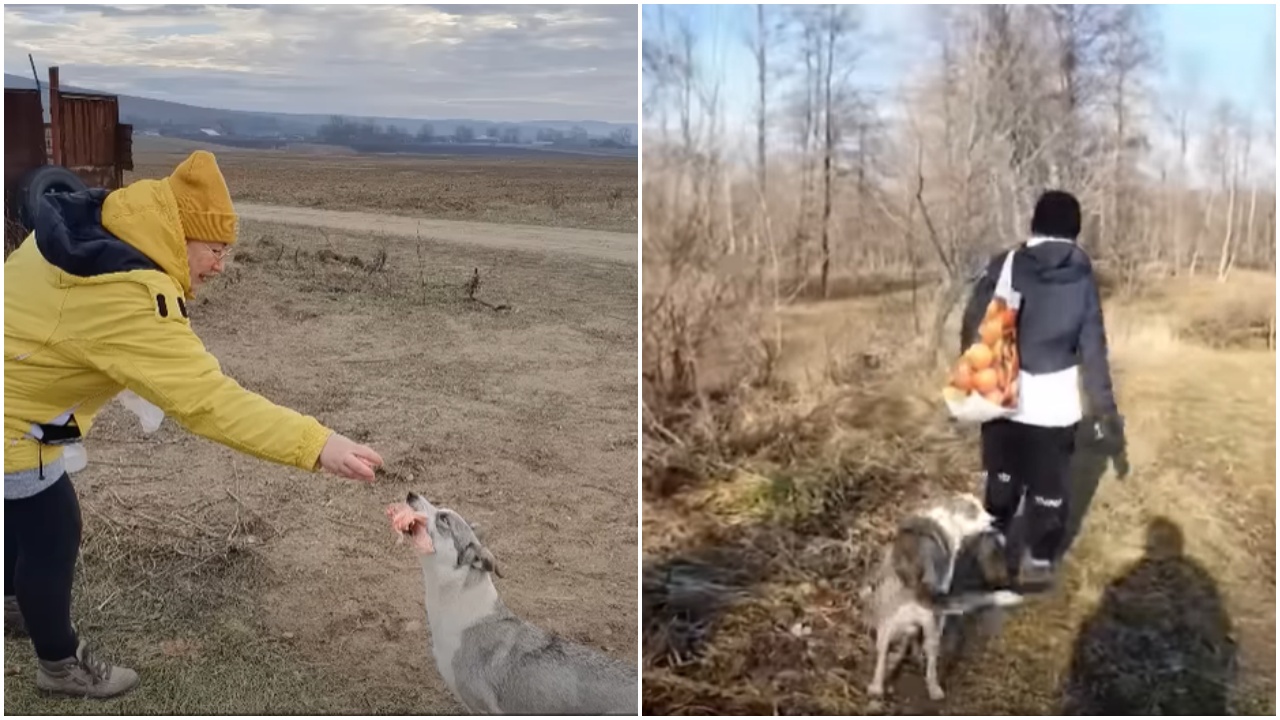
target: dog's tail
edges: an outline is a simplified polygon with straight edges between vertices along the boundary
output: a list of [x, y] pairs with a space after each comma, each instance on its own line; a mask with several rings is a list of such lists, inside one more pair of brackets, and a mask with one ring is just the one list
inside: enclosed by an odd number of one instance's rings
[[990, 607], [1010, 607], [1018, 605], [1023, 601], [1023, 596], [1018, 593], [1007, 590], [998, 590], [990, 592], [983, 592], [965, 593], [948, 597], [934, 598], [936, 610], [945, 615], [963, 615], [973, 611]]

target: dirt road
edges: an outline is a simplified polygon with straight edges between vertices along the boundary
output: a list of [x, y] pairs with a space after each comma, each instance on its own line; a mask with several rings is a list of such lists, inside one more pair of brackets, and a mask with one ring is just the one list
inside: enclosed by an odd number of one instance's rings
[[635, 264], [637, 256], [637, 240], [635, 234], [588, 230], [522, 225], [514, 225], [418, 218], [366, 212], [324, 210], [312, 208], [266, 205], [241, 202], [235, 204], [238, 212], [245, 219], [323, 228], [351, 232], [373, 232], [412, 238], [418, 237], [464, 244], [479, 245], [495, 249], [529, 250], [568, 253], [600, 259]]

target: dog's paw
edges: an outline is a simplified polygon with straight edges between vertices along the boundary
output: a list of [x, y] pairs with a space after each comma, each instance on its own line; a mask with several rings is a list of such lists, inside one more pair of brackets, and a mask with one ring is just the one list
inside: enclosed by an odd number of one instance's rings
[[928, 687], [927, 690], [929, 698], [934, 701], [940, 701], [945, 699], [945, 693], [941, 686], [936, 684]]
[[882, 684], [873, 682], [867, 686], [866, 691], [869, 696], [873, 698], [882, 698], [884, 695], [884, 689]]

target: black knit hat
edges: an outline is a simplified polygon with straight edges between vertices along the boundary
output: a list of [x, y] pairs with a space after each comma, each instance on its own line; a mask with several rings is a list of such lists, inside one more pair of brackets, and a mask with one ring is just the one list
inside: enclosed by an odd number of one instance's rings
[[1058, 238], [1074, 239], [1079, 236], [1081, 229], [1081, 211], [1079, 203], [1073, 195], [1063, 191], [1051, 190], [1043, 193], [1037, 201], [1031, 223], [1031, 232], [1035, 235]]

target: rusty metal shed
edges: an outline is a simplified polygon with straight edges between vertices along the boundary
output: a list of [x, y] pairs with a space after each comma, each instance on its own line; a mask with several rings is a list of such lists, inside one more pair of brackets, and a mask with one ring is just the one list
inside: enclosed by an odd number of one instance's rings
[[39, 89], [5, 87], [5, 198], [6, 242], [9, 238], [11, 226], [19, 216], [17, 195], [22, 178], [33, 169], [50, 163], [67, 167], [90, 187], [114, 189], [123, 186], [124, 170], [132, 170], [132, 126], [119, 123], [119, 103], [116, 95], [60, 91], [58, 67], [50, 67], [48, 82], [48, 124]]

